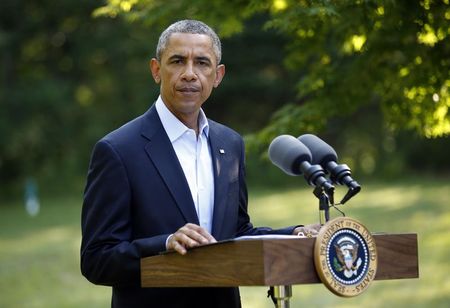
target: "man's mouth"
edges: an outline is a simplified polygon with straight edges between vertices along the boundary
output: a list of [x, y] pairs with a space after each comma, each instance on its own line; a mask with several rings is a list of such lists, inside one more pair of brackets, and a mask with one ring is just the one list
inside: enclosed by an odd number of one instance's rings
[[187, 87], [183, 87], [177, 88], [177, 91], [184, 93], [195, 93], [200, 91], [201, 90], [197, 87], [194, 87], [191, 86]]

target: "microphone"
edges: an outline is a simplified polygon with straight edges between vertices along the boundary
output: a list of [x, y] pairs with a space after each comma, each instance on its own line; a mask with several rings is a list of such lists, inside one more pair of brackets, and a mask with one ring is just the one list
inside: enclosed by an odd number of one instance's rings
[[312, 163], [320, 165], [330, 173], [332, 182], [342, 185], [346, 185], [349, 189], [347, 193], [340, 203], [343, 204], [360, 191], [361, 187], [351, 176], [351, 169], [345, 164], [337, 164], [338, 158], [334, 149], [320, 138], [311, 134], [304, 134], [297, 138], [310, 150], [312, 157]]
[[325, 173], [322, 167], [317, 164], [311, 165], [312, 157], [310, 150], [300, 141], [295, 137], [288, 135], [282, 135], [275, 138], [271, 143], [268, 151], [271, 162], [286, 173], [293, 176], [304, 174], [304, 177], [311, 186], [322, 187], [329, 196], [331, 201], [333, 197], [334, 187], [325, 177]]

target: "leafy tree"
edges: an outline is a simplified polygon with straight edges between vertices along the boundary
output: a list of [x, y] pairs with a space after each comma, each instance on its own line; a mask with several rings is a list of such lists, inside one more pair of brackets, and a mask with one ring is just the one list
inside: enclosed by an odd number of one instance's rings
[[68, 0], [59, 2], [26, 0], [22, 1], [6, 0], [0, 3], [0, 171], [0, 190], [19, 182], [26, 176], [52, 176], [58, 179], [80, 173], [85, 174], [90, 153], [93, 143], [104, 134], [147, 108], [150, 103], [150, 97], [157, 89], [151, 87], [147, 64], [150, 52], [147, 40], [153, 41], [152, 36], [126, 23], [111, 19], [92, 19], [92, 12], [98, 4], [91, 1]]

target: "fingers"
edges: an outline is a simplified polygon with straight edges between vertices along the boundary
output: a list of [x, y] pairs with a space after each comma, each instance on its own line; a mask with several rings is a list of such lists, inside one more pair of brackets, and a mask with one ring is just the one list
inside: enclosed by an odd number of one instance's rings
[[167, 250], [174, 250], [179, 253], [183, 255], [187, 252], [183, 245], [175, 239], [174, 238], [174, 234], [170, 236], [170, 237], [167, 244]]
[[296, 235], [303, 237], [313, 237], [317, 236], [318, 232], [320, 228], [320, 224], [312, 224], [310, 225], [302, 226], [295, 228], [293, 233]]
[[187, 248], [190, 248], [198, 246], [216, 242], [215, 238], [208, 232], [203, 228], [199, 226], [194, 224], [188, 223], [175, 232], [168, 240], [167, 247], [169, 250], [172, 249], [183, 255], [187, 253]]

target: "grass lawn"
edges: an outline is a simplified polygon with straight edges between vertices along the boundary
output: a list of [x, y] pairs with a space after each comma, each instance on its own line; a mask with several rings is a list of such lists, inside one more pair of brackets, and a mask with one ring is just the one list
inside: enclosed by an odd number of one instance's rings
[[[408, 280], [375, 281], [365, 293], [356, 298], [344, 299], [331, 294], [322, 284], [294, 286], [291, 307], [448, 307], [450, 303], [450, 199], [450, 183], [446, 180], [417, 180], [410, 180], [383, 185], [375, 183], [365, 184], [361, 193], [341, 208], [347, 215], [360, 221], [371, 230], [393, 233], [415, 232], [419, 235], [420, 278]], [[20, 202], [0, 205], [0, 307], [110, 307], [110, 288], [94, 286], [82, 277], [79, 270], [80, 220], [81, 197], [63, 198], [42, 198], [40, 215], [29, 218]], [[299, 189], [270, 190], [250, 188], [250, 212], [256, 226], [268, 225], [275, 227], [318, 221], [318, 203], [310, 189], [303, 186]], [[274, 305], [266, 297], [267, 287], [243, 287], [241, 291], [244, 308], [268, 308]], [[339, 187], [337, 194], [338, 199], [345, 190]]]

